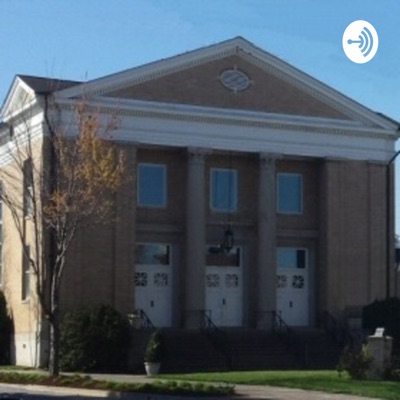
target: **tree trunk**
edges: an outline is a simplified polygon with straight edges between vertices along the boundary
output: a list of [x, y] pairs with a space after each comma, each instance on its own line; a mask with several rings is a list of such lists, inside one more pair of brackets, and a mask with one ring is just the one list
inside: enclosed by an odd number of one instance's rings
[[59, 356], [60, 338], [59, 313], [57, 307], [53, 312], [52, 317], [50, 321], [50, 347], [49, 370], [49, 376], [59, 376]]
[[49, 376], [59, 376], [59, 358], [60, 336], [60, 323], [59, 300], [59, 283], [57, 278], [56, 270], [57, 272], [60, 264], [56, 264], [53, 271], [51, 286], [50, 302], [50, 306], [51, 314], [49, 319], [50, 325], [50, 347], [49, 370]]

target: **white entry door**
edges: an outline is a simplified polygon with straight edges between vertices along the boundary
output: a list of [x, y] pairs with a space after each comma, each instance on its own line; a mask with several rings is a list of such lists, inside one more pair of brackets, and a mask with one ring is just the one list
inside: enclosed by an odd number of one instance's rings
[[[217, 326], [224, 327], [233, 327], [242, 325], [242, 268], [240, 262], [240, 253], [239, 249], [232, 249], [233, 257], [225, 254], [219, 255], [211, 255], [207, 260], [219, 265], [206, 265], [206, 272], [205, 280], [206, 292], [205, 290], [206, 298], [205, 304], [206, 310], [210, 310], [212, 322]], [[223, 264], [232, 264], [235, 263], [237, 265], [225, 265]]]
[[288, 326], [308, 326], [309, 322], [309, 282], [307, 252], [306, 249], [283, 247], [277, 249], [277, 310], [281, 317]]
[[134, 277], [135, 293], [135, 308], [143, 310], [155, 327], [167, 327], [171, 326], [172, 318], [172, 272], [170, 262], [169, 245], [155, 244], [139, 244], [137, 247], [137, 259], [140, 263], [136, 264], [136, 268]]

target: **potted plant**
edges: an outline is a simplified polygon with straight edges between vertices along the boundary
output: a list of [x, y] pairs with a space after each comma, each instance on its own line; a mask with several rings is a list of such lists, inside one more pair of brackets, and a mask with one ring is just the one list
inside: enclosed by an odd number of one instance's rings
[[153, 376], [158, 374], [160, 369], [162, 354], [162, 339], [160, 331], [155, 331], [151, 335], [146, 347], [144, 358], [145, 369], [148, 376]]

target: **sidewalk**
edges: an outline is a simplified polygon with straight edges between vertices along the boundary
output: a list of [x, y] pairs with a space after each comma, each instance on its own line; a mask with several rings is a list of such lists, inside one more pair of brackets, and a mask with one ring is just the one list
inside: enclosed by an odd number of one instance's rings
[[[264, 399], [267, 400], [373, 400], [375, 399], [345, 394], [331, 394], [322, 392], [310, 391], [299, 389], [295, 389], [267, 386], [243, 385], [235, 385], [235, 395], [229, 399], [248, 400]], [[199, 400], [199, 397], [186, 398], [173, 396], [143, 394], [113, 393], [106, 391], [86, 389], [65, 388], [33, 385], [18, 385], [0, 384], [2, 386], [21, 387], [41, 392], [44, 394], [59, 394], [67, 396], [78, 396], [97, 399], [106, 398], [130, 400], [174, 400], [178, 399], [185, 400]], [[89, 374], [93, 379], [119, 382], [138, 383], [150, 382], [153, 380], [161, 380], [158, 378], [150, 378], [143, 375], [122, 375], [100, 374]]]
[[[283, 388], [268, 386], [242, 385], [235, 385], [235, 396], [231, 399], [239, 399], [254, 400], [258, 399], [277, 400], [373, 400], [375, 399], [345, 394], [331, 394], [323, 392], [309, 391], [298, 389]], [[114, 381], [121, 382], [130, 382], [134, 383], [147, 382], [158, 379], [160, 378], [150, 378], [143, 375], [115, 375], [89, 374], [93, 379]], [[150, 400], [171, 398], [176, 399], [178, 397], [164, 396], [153, 396], [145, 398]]]

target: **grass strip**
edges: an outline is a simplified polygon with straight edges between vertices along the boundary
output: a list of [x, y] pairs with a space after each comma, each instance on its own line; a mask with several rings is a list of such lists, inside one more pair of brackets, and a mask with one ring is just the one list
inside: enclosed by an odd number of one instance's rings
[[93, 379], [89, 376], [77, 375], [61, 375], [58, 377], [51, 377], [35, 373], [0, 372], [0, 382], [18, 384], [33, 384], [49, 386], [71, 387], [75, 388], [94, 389], [104, 390], [114, 392], [124, 392], [173, 395], [196, 397], [207, 397], [211, 396], [220, 397], [231, 395], [234, 393], [234, 386], [229, 384], [192, 383], [185, 381], [179, 382], [172, 380], [161, 380], [145, 383], [131, 383], [97, 380]]

